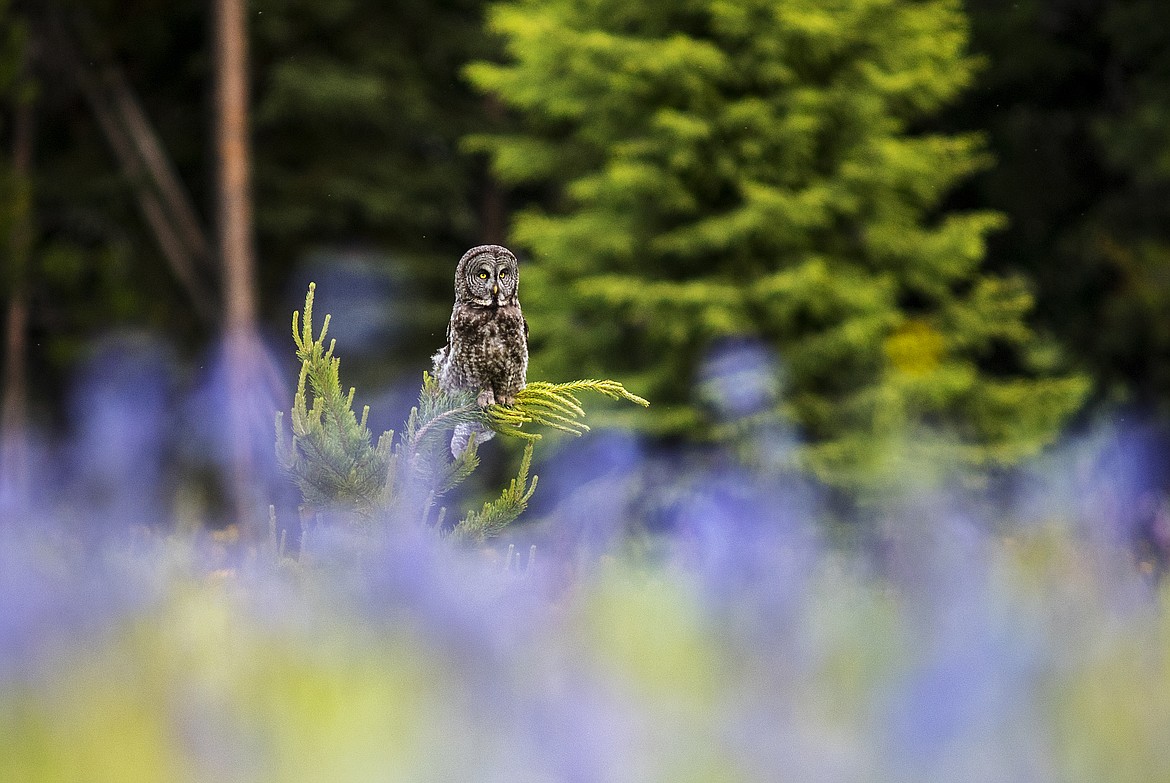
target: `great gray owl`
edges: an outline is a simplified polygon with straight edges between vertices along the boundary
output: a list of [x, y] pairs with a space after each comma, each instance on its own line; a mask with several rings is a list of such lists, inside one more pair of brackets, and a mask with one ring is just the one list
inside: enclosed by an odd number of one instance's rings
[[[528, 357], [527, 344], [528, 326], [522, 314], [518, 298], [518, 261], [513, 253], [500, 245], [482, 245], [467, 251], [458, 263], [455, 276], [455, 301], [447, 332], [447, 344], [434, 355], [434, 372], [441, 389], [448, 392], [473, 392], [480, 407], [496, 404], [512, 405], [516, 395], [525, 385]], [[462, 423], [456, 428], [451, 441], [452, 455], [459, 456], [467, 446], [470, 435], [474, 432], [480, 444], [494, 436], [494, 431]]]

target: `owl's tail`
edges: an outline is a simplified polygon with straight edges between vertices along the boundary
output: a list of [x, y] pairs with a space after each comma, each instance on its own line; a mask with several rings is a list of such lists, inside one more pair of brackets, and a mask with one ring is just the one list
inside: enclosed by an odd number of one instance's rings
[[470, 423], [462, 423], [455, 426], [450, 445], [452, 456], [458, 458], [468, 447], [471, 435], [475, 433], [477, 445], [492, 439], [496, 435], [495, 431], [478, 424]]

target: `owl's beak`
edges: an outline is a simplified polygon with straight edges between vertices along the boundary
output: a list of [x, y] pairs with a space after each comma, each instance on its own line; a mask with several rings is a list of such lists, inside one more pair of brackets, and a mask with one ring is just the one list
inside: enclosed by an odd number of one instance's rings
[[493, 296], [497, 296], [498, 294], [498, 285], [493, 285]]

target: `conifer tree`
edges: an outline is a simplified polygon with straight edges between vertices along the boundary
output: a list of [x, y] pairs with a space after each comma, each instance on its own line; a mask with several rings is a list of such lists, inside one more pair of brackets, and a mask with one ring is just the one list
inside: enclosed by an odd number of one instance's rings
[[[276, 414], [276, 454], [284, 471], [297, 484], [309, 508], [340, 510], [366, 532], [376, 532], [375, 523], [391, 520], [426, 524], [457, 540], [478, 541], [498, 534], [524, 511], [537, 486], [537, 476], [530, 474], [534, 442], [542, 437], [531, 429], [537, 425], [580, 436], [590, 428], [580, 420], [586, 415], [576, 394], [587, 391], [645, 406], [650, 404], [612, 380], [582, 380], [559, 384], [533, 382], [517, 394], [514, 406], [493, 405], [481, 409], [471, 393], [452, 394], [441, 391], [437, 382], [426, 373], [418, 401], [400, 435], [386, 430], [375, 442], [367, 426], [368, 406], [358, 416], [353, 409], [356, 388], [345, 391], [340, 378], [340, 359], [335, 356], [336, 341], [326, 342], [332, 316], [326, 314], [319, 332], [313, 326], [314, 284], [310, 284], [303, 311], [292, 314], [292, 334], [301, 366], [290, 417], [291, 438], [285, 429], [283, 411]], [[449, 531], [444, 524], [448, 509], [439, 504], [444, 496], [470, 476], [479, 463], [474, 436], [465, 451], [452, 459], [449, 450], [451, 432], [460, 423], [475, 423], [526, 442], [517, 477], [496, 498], [462, 517]]]
[[775, 348], [786, 371], [784, 399], [763, 417], [797, 422], [808, 445], [798, 453], [804, 466], [829, 483], [849, 487], [877, 480], [890, 439], [926, 426], [946, 437], [912, 441], [933, 444], [930, 457], [981, 467], [1011, 463], [1045, 445], [1084, 394], [1083, 379], [1060, 373], [1056, 354], [1025, 323], [1032, 301], [1025, 283], [982, 273], [985, 236], [1003, 223], [993, 212], [946, 213], [939, 206], [951, 187], [987, 163], [979, 138], [916, 132], [922, 123], [970, 83], [975, 63], [965, 54], [967, 28], [959, 0], [678, 0], [510, 0], [491, 7], [490, 28], [505, 40], [506, 62], [470, 65], [469, 79], [513, 109], [522, 127], [516, 133], [472, 136], [466, 146], [490, 154], [496, 175], [525, 193], [552, 193], [515, 215], [511, 240], [534, 256], [525, 273], [525, 309], [534, 323], [532, 371], [545, 377], [612, 374], [664, 403], [642, 421], [660, 432], [702, 437], [717, 433], [691, 392], [699, 356], [721, 337], [752, 334]]

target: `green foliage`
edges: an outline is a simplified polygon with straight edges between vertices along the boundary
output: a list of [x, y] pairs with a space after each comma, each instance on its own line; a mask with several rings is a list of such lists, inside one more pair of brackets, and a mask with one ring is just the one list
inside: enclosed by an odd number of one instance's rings
[[446, 437], [458, 423], [481, 420], [470, 400], [443, 394], [431, 377], [425, 375], [418, 405], [412, 411], [401, 436], [396, 443], [393, 430], [382, 433], [375, 444], [366, 425], [369, 410], [367, 405], [359, 418], [352, 409], [355, 388], [344, 392], [340, 380], [340, 359], [334, 356], [335, 340], [325, 344], [331, 316], [326, 315], [320, 333], [314, 336], [312, 321], [315, 284], [310, 284], [301, 325], [299, 312], [293, 315], [293, 336], [302, 365], [290, 419], [292, 438], [288, 439], [284, 431], [282, 414], [277, 413], [277, 451], [282, 467], [294, 479], [310, 507], [350, 510], [368, 522], [381, 515], [405, 515], [422, 520], [427, 519], [436, 501], [470, 475], [478, 463], [474, 443], [455, 461], [447, 457]]
[[[973, 321], [997, 317], [991, 298], [966, 302], [990, 213], [941, 214], [939, 197], [958, 182], [974, 182], [943, 203], [1005, 212], [1011, 224], [986, 254], [998, 269], [1023, 273], [1037, 290], [1037, 314], [1095, 379], [1098, 394], [1162, 406], [1170, 396], [1168, 294], [1167, 106], [1169, 5], [1159, 0], [1075, 4], [1066, 0], [966, 3], [979, 67], [964, 53], [965, 24], [956, 2], [903, 0], [608, 2], [503, 4], [492, 15], [493, 36], [481, 30], [485, 1], [273, 0], [250, 15], [260, 291], [282, 291], [300, 261], [342, 246], [376, 260], [398, 293], [389, 351], [346, 358], [351, 382], [409, 373], [433, 347], [449, 306], [449, 263], [487, 230], [483, 161], [458, 150], [488, 151], [499, 175], [516, 184], [517, 232], [537, 255], [525, 274], [525, 308], [542, 323], [532, 342], [536, 377], [616, 377], [654, 396], [654, 414], [629, 418], [656, 430], [721, 437], [689, 394], [696, 357], [719, 334], [760, 334], [792, 364], [785, 416], [826, 445], [850, 431], [867, 444], [896, 420], [943, 422], [988, 463], [1035, 448], [1076, 395], [1059, 381], [1051, 351], [1018, 334], [971, 343], [954, 336]], [[33, 217], [27, 270], [34, 350], [28, 370], [48, 413], [90, 340], [113, 326], [158, 331], [190, 357], [206, 338], [140, 214], [133, 178], [121, 171], [98, 124], [60, 61], [36, 63], [34, 177], [18, 184], [0, 162], [0, 235], [21, 214]], [[210, 205], [208, 4], [194, 0], [70, 0], [54, 5], [86, 31], [84, 48], [108, 52], [121, 67], [195, 205]], [[0, 13], [0, 82], [5, 92], [4, 138], [11, 142], [12, 84], [25, 32], [36, 50], [53, 50], [37, 15], [8, 0]], [[952, 369], [911, 385], [951, 391], [919, 398], [894, 384], [891, 359], [927, 327], [943, 339], [941, 356]], [[473, 66], [471, 77], [514, 109], [515, 134], [493, 137], [492, 105], [458, 75], [466, 60], [499, 61], [501, 44], [511, 45], [513, 64]], [[952, 268], [956, 313], [918, 262]], [[988, 377], [1054, 380], [1044, 385], [981, 388]], [[782, 321], [773, 312], [780, 297], [792, 304]], [[988, 168], [981, 133], [999, 162]], [[821, 337], [836, 354], [819, 356]]]
[[1094, 378], [1098, 396], [1170, 414], [1170, 370], [1163, 358], [1170, 352], [1170, 324], [1164, 316], [1170, 306], [1170, 170], [1170, 5], [1158, 0], [1086, 4], [1073, 10], [1054, 0], [1023, 0], [1009, 4], [970, 3], [973, 45], [987, 59], [980, 85], [949, 118], [956, 127], [984, 129], [1001, 164], [978, 177], [969, 197], [1003, 210], [1011, 219], [1010, 229], [996, 242], [996, 256], [1036, 281], [1039, 315]]
[[459, 136], [483, 124], [481, 99], [458, 79], [458, 70], [467, 59], [491, 53], [481, 31], [482, 0], [460, 0], [439, 4], [416, 0], [268, 0], [261, 14], [252, 15], [258, 83], [255, 117], [258, 221], [264, 243], [284, 259], [309, 245], [352, 240], [354, 233], [398, 250], [432, 252], [445, 245], [456, 254], [475, 238], [474, 163], [457, 153]]
[[[373, 264], [395, 294], [394, 307], [380, 310], [387, 344], [377, 358], [354, 355], [346, 361], [358, 383], [417, 377], [416, 370], [434, 350], [431, 337], [441, 333], [450, 311], [451, 268], [464, 250], [481, 240], [480, 207], [484, 164], [458, 151], [458, 138], [487, 125], [483, 100], [457, 74], [468, 59], [492, 54], [489, 40], [482, 35], [482, 0], [454, 0], [438, 4], [424, 0], [266, 0], [262, 13], [251, 15], [256, 80], [254, 123], [257, 234], [262, 259], [353, 258], [355, 249]], [[288, 264], [264, 264], [261, 280], [276, 291], [287, 287]]]
[[331, 316], [326, 315], [320, 333], [313, 337], [312, 312], [315, 284], [310, 284], [305, 304], [303, 325], [299, 324], [299, 312], [293, 313], [292, 332], [301, 366], [290, 419], [293, 436], [291, 442], [285, 438], [282, 413], [277, 415], [277, 452], [283, 467], [295, 480], [307, 503], [316, 506], [351, 505], [367, 516], [375, 511], [388, 475], [392, 432], [383, 433], [374, 445], [366, 425], [369, 409], [364, 407], [359, 421], [352, 408], [355, 389], [343, 392], [339, 376], [340, 360], [334, 356], [335, 340], [324, 346]]
[[531, 382], [517, 394], [513, 406], [491, 405], [485, 411], [488, 425], [501, 434], [533, 440], [539, 439], [541, 434], [521, 429], [526, 424], [537, 424], [575, 435], [582, 435], [590, 429], [579, 419], [586, 414], [574, 392], [587, 391], [594, 392], [615, 400], [623, 399], [645, 407], [650, 406], [648, 401], [627, 391], [621, 384], [611, 380], [581, 380], [567, 383], [555, 384], [544, 382]]
[[529, 475], [533, 450], [533, 441], [529, 440], [526, 444], [518, 474], [502, 492], [499, 498], [485, 503], [481, 510], [469, 512], [461, 522], [452, 530], [452, 535], [456, 540], [463, 539], [479, 541], [498, 534], [519, 516], [525, 509], [536, 488], [538, 476], [533, 475], [530, 482]]
[[430, 491], [440, 495], [452, 489], [473, 472], [479, 463], [474, 443], [453, 461], [448, 457], [450, 432], [460, 423], [481, 423], [482, 418], [470, 395], [451, 395], [442, 391], [433, 377], [425, 373], [418, 406], [412, 409], [405, 430], [400, 450], [409, 455], [409, 465], [413, 480], [425, 483]]
[[[964, 53], [968, 31], [959, 1], [841, 0], [828, 4], [807, 0], [685, 0], [677, 3], [516, 0], [492, 5], [489, 26], [506, 41], [507, 62], [470, 65], [468, 78], [515, 110], [522, 125], [516, 133], [471, 135], [467, 148], [490, 153], [497, 176], [528, 193], [548, 189], [554, 197], [533, 203], [516, 216], [511, 241], [531, 250], [535, 262], [525, 270], [525, 309], [543, 326], [532, 342], [532, 369], [538, 375], [617, 375], [664, 401], [640, 426], [686, 437], [718, 437], [718, 425], [689, 394], [699, 360], [720, 338], [753, 334], [773, 346], [786, 366], [787, 387], [771, 418], [798, 424], [809, 444], [800, 452], [804, 466], [827, 482], [848, 488], [897, 478], [897, 467], [885, 460], [891, 440], [911, 432], [911, 445], [933, 443], [921, 456], [982, 469], [1015, 462], [1044, 446], [1084, 396], [1085, 380], [1060, 373], [1057, 355], [1025, 323], [1032, 299], [1023, 281], [993, 277], [980, 271], [987, 233], [1002, 226], [1002, 216], [988, 212], [943, 213], [941, 200], [958, 183], [987, 164], [980, 137], [914, 131], [971, 83], [975, 62]], [[940, 440], [914, 437], [923, 426], [942, 433]]]
[[[27, 43], [27, 26], [22, 18], [12, 10], [10, 0], [0, 0], [0, 106], [4, 107], [0, 122], [0, 131], [6, 130], [5, 126], [12, 116], [17, 105], [30, 100], [32, 85], [24, 71]], [[28, 218], [29, 202], [29, 184], [25, 178], [19, 177], [5, 158], [0, 164], [0, 245], [11, 251], [14, 231]], [[9, 252], [0, 278], [5, 292], [27, 274], [20, 253]]]
[[475, 424], [526, 442], [518, 474], [497, 498], [458, 522], [451, 531], [455, 539], [477, 541], [497, 534], [522, 513], [536, 488], [537, 476], [529, 478], [534, 441], [542, 437], [530, 428], [539, 425], [578, 435], [589, 429], [579, 419], [586, 414], [574, 392], [589, 391], [647, 406], [648, 402], [611, 380], [584, 380], [561, 384], [534, 382], [519, 394], [514, 407], [476, 405], [472, 394], [450, 394], [441, 390], [435, 379], [425, 372], [418, 405], [413, 408], [401, 435], [396, 439], [393, 431], [384, 432], [375, 443], [367, 426], [368, 405], [358, 418], [352, 407], [356, 389], [344, 391], [340, 379], [340, 359], [334, 356], [336, 341], [326, 342], [331, 316], [326, 315], [319, 333], [314, 335], [312, 320], [316, 285], [311, 283], [305, 300], [303, 323], [298, 312], [293, 313], [292, 333], [301, 367], [290, 418], [291, 438], [285, 432], [282, 413], [276, 414], [276, 450], [281, 466], [297, 484], [310, 507], [351, 511], [365, 524], [382, 517], [416, 520], [442, 529], [446, 511], [438, 501], [470, 476], [479, 464], [474, 435], [464, 452], [452, 459], [449, 452], [450, 435], [458, 424]]

